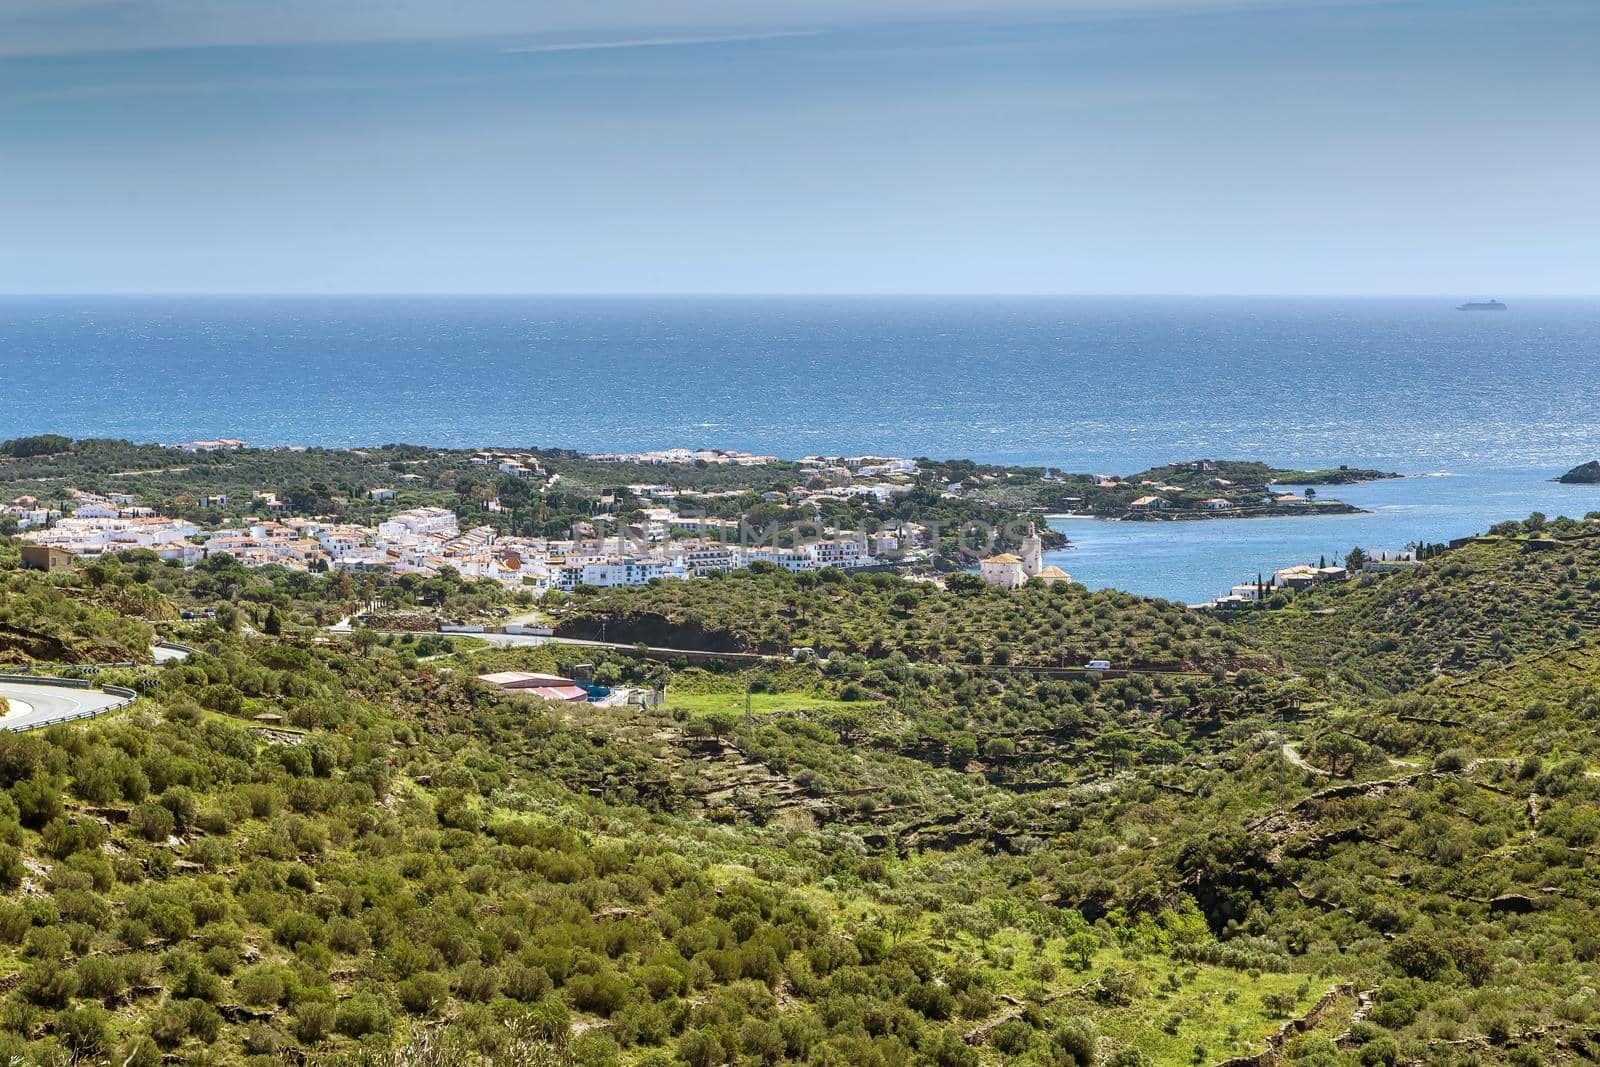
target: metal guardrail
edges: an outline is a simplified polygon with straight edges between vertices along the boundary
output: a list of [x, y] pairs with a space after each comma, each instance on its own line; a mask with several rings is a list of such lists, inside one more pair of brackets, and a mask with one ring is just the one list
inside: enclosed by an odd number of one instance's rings
[[201, 654], [199, 649], [176, 642], [168, 641], [158, 641], [155, 647], [161, 648], [180, 653], [186, 656], [193, 656]]
[[5, 665], [4, 669], [14, 672], [24, 672], [36, 670], [73, 670], [88, 673], [97, 673], [103, 670], [117, 668], [134, 668], [142, 665], [131, 661], [125, 662], [109, 662], [77, 664], [55, 663], [33, 664], [19, 664]]
[[34, 675], [0, 674], [0, 682], [11, 682], [21, 684], [53, 686], [65, 688], [82, 689], [92, 689], [92, 684], [87, 680]]
[[[0, 719], [0, 729], [18, 733], [31, 731], [65, 723], [98, 717], [130, 706], [138, 700], [139, 694], [131, 688], [113, 685], [106, 685], [99, 688], [104, 693], [122, 698], [117, 702], [102, 708], [78, 712], [17, 727], [5, 727]], [[0, 682], [11, 682], [19, 684], [56, 686], [66, 688], [85, 690], [94, 688], [87, 680], [39, 676], [0, 675]]]

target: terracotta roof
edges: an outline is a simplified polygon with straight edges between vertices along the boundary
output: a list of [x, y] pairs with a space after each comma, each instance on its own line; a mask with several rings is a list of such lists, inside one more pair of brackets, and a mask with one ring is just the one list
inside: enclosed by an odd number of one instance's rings
[[985, 564], [1019, 564], [1022, 562], [1020, 558], [1010, 553], [1002, 553], [980, 561]]

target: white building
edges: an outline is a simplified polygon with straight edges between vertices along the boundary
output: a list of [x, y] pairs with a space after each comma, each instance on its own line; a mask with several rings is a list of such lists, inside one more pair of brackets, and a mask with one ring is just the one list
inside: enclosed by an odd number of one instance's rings
[[421, 535], [438, 534], [452, 538], [459, 535], [459, 527], [455, 514], [447, 509], [436, 507], [419, 507], [400, 512], [378, 526], [378, 535], [384, 539], [400, 540]]
[[312, 536], [333, 561], [340, 562], [371, 554], [375, 546], [370, 528], [353, 525], [329, 525], [313, 529]]
[[1009, 589], [1018, 588], [1031, 578], [1038, 578], [1050, 584], [1073, 581], [1070, 574], [1055, 566], [1044, 566], [1042, 560], [1042, 539], [1034, 525], [1030, 524], [1021, 546], [1021, 555], [1001, 553], [980, 561], [979, 570], [980, 577], [986, 584]]
[[873, 565], [878, 561], [868, 554], [862, 542], [854, 539], [841, 538], [819, 540], [805, 546], [818, 567], [839, 567], [848, 568]]
[[1021, 546], [1021, 561], [1024, 577], [1034, 577], [1039, 575], [1043, 569], [1042, 558], [1042, 540], [1033, 524], [1030, 524]]
[[1026, 580], [1022, 558], [1010, 553], [1000, 553], [980, 561], [979, 572], [981, 580], [987, 585], [1010, 589], [1019, 588]]
[[181, 451], [194, 453], [216, 451], [236, 451], [246, 447], [246, 441], [237, 439], [217, 439], [215, 440], [199, 440], [182, 443], [176, 446]]
[[747, 567], [757, 562], [768, 563], [792, 572], [815, 570], [817, 565], [814, 555], [805, 549], [755, 548], [742, 551], [743, 566]]
[[668, 547], [668, 555], [676, 558], [689, 576], [700, 576], [711, 573], [732, 571], [739, 567], [740, 560], [739, 551], [736, 546], [714, 541], [684, 541]]

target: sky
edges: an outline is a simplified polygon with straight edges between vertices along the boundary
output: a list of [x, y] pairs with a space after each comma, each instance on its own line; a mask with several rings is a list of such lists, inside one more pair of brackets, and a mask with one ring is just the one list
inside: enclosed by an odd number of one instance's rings
[[1462, 297], [1600, 293], [1600, 7], [1596, 0], [810, 0], [610, 0], [0, 0], [0, 292], [1447, 294]]

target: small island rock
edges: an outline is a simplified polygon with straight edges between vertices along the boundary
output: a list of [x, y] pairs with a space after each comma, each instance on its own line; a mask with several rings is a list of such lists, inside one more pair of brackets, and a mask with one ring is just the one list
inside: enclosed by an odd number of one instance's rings
[[1557, 479], [1560, 483], [1571, 484], [1600, 484], [1600, 459], [1579, 465]]

